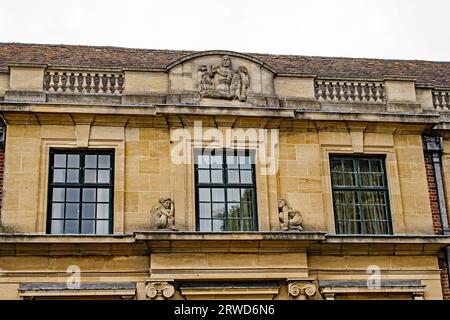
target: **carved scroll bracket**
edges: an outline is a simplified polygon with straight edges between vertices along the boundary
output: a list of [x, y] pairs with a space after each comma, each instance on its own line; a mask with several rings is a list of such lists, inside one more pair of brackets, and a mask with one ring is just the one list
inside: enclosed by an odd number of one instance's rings
[[293, 299], [300, 300], [307, 300], [309, 296], [310, 297], [314, 296], [316, 292], [316, 287], [313, 283], [300, 281], [293, 281], [288, 284], [288, 289], [289, 295], [293, 297]]
[[174, 296], [175, 290], [175, 289], [173, 285], [168, 282], [149, 282], [146, 286], [146, 295], [151, 299], [160, 300], [164, 300], [169, 299]]

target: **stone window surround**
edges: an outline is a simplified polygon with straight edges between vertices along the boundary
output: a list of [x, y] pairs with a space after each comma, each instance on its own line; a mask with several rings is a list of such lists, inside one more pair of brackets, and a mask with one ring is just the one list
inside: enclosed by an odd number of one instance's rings
[[403, 217], [402, 201], [394, 200], [393, 194], [400, 195], [400, 191], [393, 187], [400, 185], [399, 178], [398, 168], [389, 164], [395, 164], [397, 161], [394, 147], [364, 146], [364, 153], [354, 153], [352, 146], [337, 146], [321, 145], [322, 153], [324, 176], [325, 177], [324, 202], [326, 217], [327, 230], [331, 233], [336, 234], [335, 217], [332, 194], [332, 186], [330, 168], [330, 156], [335, 155], [362, 155], [372, 155], [385, 156], [385, 160], [386, 176], [390, 208], [392, 228], [393, 235], [405, 233], [405, 229]]
[[[192, 160], [192, 163], [185, 165], [176, 165], [172, 163], [171, 173], [173, 177], [185, 177], [184, 184], [180, 183], [174, 186], [174, 188], [181, 188], [173, 191], [172, 197], [175, 201], [178, 211], [180, 207], [185, 209], [184, 216], [185, 221], [180, 221], [180, 216], [176, 217], [176, 226], [181, 229], [194, 231], [196, 227], [195, 180], [194, 164]], [[255, 171], [256, 179], [256, 196], [258, 207], [258, 231], [278, 230], [279, 227], [276, 192], [277, 184], [277, 179], [275, 175], [262, 175], [258, 161], [256, 161]], [[270, 147], [267, 141], [257, 141], [235, 140], [230, 144], [227, 145], [224, 141], [207, 141], [203, 139], [195, 139], [194, 134], [190, 134], [192, 138], [183, 140], [184, 144], [184, 150], [188, 150], [190, 158], [194, 159], [196, 149], [212, 148], [221, 149], [243, 149], [254, 150], [258, 155], [258, 148], [264, 144], [267, 152], [270, 153]], [[220, 127], [216, 130], [222, 131], [230, 128]], [[170, 136], [172, 136], [172, 130], [177, 128], [171, 128]], [[270, 196], [273, 189], [273, 200]], [[189, 129], [193, 132], [193, 127]], [[174, 148], [173, 143], [170, 148]]]
[[[124, 234], [124, 178], [120, 176], [123, 172], [124, 164], [124, 157], [123, 152], [118, 152], [119, 148], [123, 150], [124, 140], [116, 140], [110, 139], [106, 140], [96, 139], [90, 139], [88, 149], [95, 149], [99, 150], [103, 149], [108, 150], [114, 149], [115, 158], [114, 163], [115, 170], [113, 179], [114, 183], [114, 197], [113, 201], [114, 205], [113, 212], [113, 234]], [[37, 218], [37, 232], [45, 234], [46, 228], [48, 209], [48, 184], [50, 153], [50, 149], [79, 149], [76, 139], [53, 139], [41, 138], [41, 146], [40, 169], [41, 174], [39, 179], [40, 183], [39, 192], [39, 208]]]

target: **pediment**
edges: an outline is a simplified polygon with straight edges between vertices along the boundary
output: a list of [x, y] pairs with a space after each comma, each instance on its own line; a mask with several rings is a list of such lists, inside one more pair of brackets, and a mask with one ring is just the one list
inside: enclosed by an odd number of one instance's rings
[[192, 54], [184, 57], [173, 62], [167, 67], [169, 75], [169, 92], [173, 95], [180, 95], [189, 96], [191, 100], [212, 104], [216, 102], [221, 104], [225, 103], [236, 104], [254, 104], [263, 97], [274, 97], [274, 70], [268, 65], [256, 58], [245, 54], [227, 51], [206, 51]]

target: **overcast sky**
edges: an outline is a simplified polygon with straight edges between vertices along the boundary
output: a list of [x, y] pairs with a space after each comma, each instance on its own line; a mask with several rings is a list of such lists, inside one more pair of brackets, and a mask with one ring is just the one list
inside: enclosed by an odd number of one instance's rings
[[75, 1], [53, 0], [15, 0], [2, 2], [0, 9], [0, 42], [16, 42], [62, 44], [77, 44], [162, 49], [208, 50], [220, 49], [244, 52], [307, 55], [415, 59], [450, 61], [450, 0], [309, 0], [305, 1], [271, 0], [157, 0], [153, 1], [123, 0], [79, 0]]

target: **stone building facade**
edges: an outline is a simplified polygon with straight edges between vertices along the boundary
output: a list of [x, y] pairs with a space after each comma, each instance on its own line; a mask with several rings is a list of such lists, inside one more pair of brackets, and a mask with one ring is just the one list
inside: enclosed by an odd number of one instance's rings
[[0, 158], [2, 191], [0, 224], [0, 299], [96, 298], [137, 299], [450, 299], [448, 280], [449, 249], [448, 210], [450, 179], [450, 62], [380, 60], [249, 54], [224, 51], [193, 52], [102, 47], [0, 44], [0, 112], [3, 125]]

